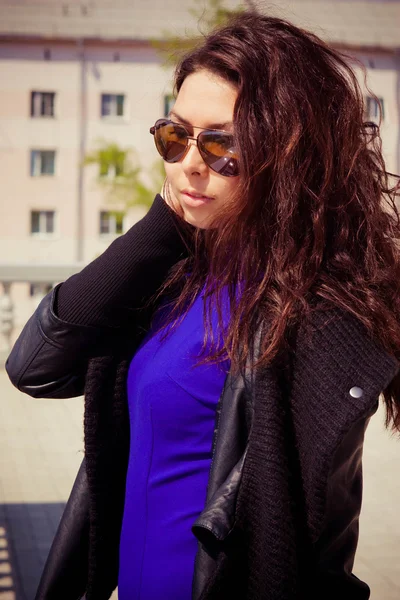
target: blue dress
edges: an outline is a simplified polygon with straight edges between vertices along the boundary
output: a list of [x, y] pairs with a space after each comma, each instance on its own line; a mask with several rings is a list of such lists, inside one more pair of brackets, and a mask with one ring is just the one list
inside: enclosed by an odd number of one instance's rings
[[[204, 295], [200, 294], [184, 319], [165, 341], [161, 341], [156, 322], [155, 327], [145, 338], [131, 362], [127, 379], [131, 435], [131, 441], [123, 521], [120, 545], [120, 564], [118, 590], [119, 600], [190, 600], [197, 541], [190, 529], [205, 505], [207, 484], [211, 462], [211, 451], [216, 407], [230, 366], [228, 359], [218, 365], [204, 365], [194, 368], [204, 337], [203, 312]], [[224, 298], [224, 324], [228, 317], [228, 301]], [[213, 313], [213, 331], [217, 332], [217, 320]], [[156, 318], [165, 319], [165, 309]]]

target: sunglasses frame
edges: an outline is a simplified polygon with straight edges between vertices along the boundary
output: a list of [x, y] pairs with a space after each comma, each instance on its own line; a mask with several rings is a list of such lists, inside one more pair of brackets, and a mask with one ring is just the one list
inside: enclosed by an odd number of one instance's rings
[[[223, 130], [217, 129], [206, 129], [195, 126], [190, 127], [194, 129], [203, 129], [198, 135], [197, 138], [190, 136], [186, 126], [180, 123], [177, 123], [167, 118], [161, 118], [156, 121], [155, 125], [150, 128], [150, 133], [154, 136], [156, 148], [163, 160], [171, 164], [178, 162], [183, 159], [189, 150], [190, 146], [189, 140], [193, 140], [196, 144], [200, 154], [203, 160], [208, 167], [215, 172], [223, 176], [229, 177], [238, 175], [226, 175], [214, 169], [207, 161], [208, 153], [202, 149], [202, 143], [200, 138], [203, 133], [214, 132], [218, 132], [233, 140], [234, 139], [232, 134]], [[156, 133], [157, 125], [162, 123], [175, 125], [183, 129], [187, 134], [186, 138], [187, 142], [182, 154], [177, 156], [174, 160], [167, 160], [159, 151], [156, 140]]]

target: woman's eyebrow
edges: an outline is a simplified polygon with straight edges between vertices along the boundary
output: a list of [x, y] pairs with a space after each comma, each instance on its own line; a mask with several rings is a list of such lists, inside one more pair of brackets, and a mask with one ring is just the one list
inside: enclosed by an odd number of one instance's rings
[[[203, 129], [222, 129], [233, 125], [233, 121], [227, 121], [229, 122], [219, 123], [215, 123], [209, 124]], [[173, 117], [177, 118], [181, 123], [187, 126], [193, 127], [193, 125], [188, 121], [179, 115], [174, 111], [170, 111], [168, 118]]]

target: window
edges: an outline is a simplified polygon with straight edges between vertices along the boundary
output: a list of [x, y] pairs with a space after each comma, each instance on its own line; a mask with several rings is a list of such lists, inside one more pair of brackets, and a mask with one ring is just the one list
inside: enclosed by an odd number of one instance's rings
[[53, 176], [55, 173], [55, 150], [31, 150], [31, 177], [46, 176]]
[[382, 122], [385, 116], [384, 111], [384, 100], [382, 97], [376, 98], [367, 95], [366, 100], [366, 117], [372, 120], [379, 120], [379, 106], [380, 104], [382, 115]]
[[44, 51], [44, 60], [51, 60], [51, 50], [49, 48], [45, 48]]
[[31, 211], [31, 235], [44, 234], [46, 235], [55, 233], [55, 211]]
[[172, 109], [175, 102], [175, 99], [174, 95], [170, 94], [164, 96], [164, 116], [167, 117], [169, 113]]
[[100, 211], [100, 235], [117, 234], [123, 234], [123, 229], [124, 213], [120, 212]]
[[101, 118], [114, 117], [124, 117], [125, 100], [125, 96], [121, 94], [101, 94]]
[[113, 178], [119, 177], [124, 174], [124, 170], [122, 164], [100, 163], [99, 174], [100, 178], [115, 179]]
[[55, 93], [53, 92], [45, 92], [31, 91], [31, 117], [54, 117]]

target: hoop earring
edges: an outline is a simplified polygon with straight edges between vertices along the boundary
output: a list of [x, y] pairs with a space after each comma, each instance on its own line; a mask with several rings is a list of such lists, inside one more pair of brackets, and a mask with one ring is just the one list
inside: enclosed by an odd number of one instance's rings
[[172, 197], [171, 199], [170, 183], [166, 177], [165, 179], [162, 190], [162, 195], [167, 205], [171, 208], [173, 208]]
[[165, 178], [162, 186], [161, 195], [166, 201], [166, 195], [168, 187], [168, 180], [166, 176]]

